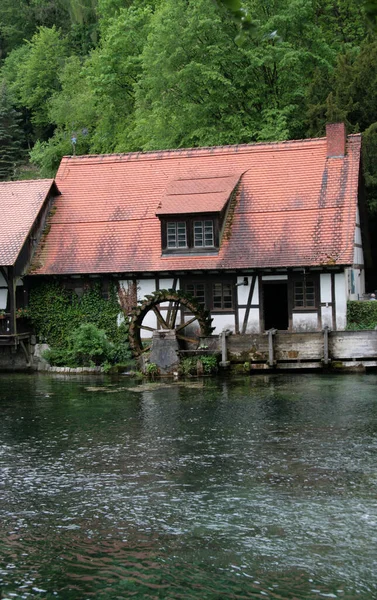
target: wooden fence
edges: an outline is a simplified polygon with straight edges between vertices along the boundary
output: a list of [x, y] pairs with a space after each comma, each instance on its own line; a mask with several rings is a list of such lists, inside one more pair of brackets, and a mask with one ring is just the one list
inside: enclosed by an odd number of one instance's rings
[[212, 350], [216, 350], [222, 353], [222, 365], [225, 367], [229, 365], [243, 365], [244, 369], [256, 370], [285, 369], [333, 368], [334, 369], [377, 367], [377, 330], [357, 331], [330, 331], [326, 329], [321, 332], [307, 332], [293, 333], [271, 330], [263, 334], [255, 334], [237, 335], [224, 332], [218, 337], [203, 338], [202, 344]]

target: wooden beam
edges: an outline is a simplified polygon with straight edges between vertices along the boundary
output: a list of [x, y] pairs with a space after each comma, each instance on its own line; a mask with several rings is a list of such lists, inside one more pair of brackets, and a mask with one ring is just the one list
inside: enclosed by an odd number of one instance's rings
[[8, 284], [8, 275], [6, 271], [5, 272], [5, 267], [1, 266], [0, 267], [0, 271], [4, 278], [7, 284]]
[[255, 287], [256, 279], [256, 275], [251, 276], [251, 282], [249, 292], [246, 311], [245, 312], [242, 329], [242, 333], [243, 335], [246, 333], [248, 320], [249, 318], [250, 310]]
[[9, 266], [8, 277], [8, 282], [9, 304], [9, 309], [10, 315], [9, 319], [10, 325], [10, 334], [17, 334], [16, 315], [16, 280], [14, 276], [14, 268]]

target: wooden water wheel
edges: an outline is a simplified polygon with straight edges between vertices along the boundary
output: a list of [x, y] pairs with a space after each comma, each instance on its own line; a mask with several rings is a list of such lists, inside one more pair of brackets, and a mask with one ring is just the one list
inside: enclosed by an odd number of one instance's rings
[[[141, 332], [150, 332], [147, 338], [152, 338], [154, 330], [174, 330], [179, 343], [198, 346], [200, 336], [206, 336], [211, 334], [214, 328], [211, 327], [212, 320], [208, 311], [193, 297], [180, 291], [170, 290], [159, 290], [145, 297], [141, 304], [134, 308], [129, 323], [129, 341], [131, 349], [136, 356], [150, 350], [152, 341], [144, 345], [141, 336]], [[145, 317], [152, 312], [155, 316], [157, 327], [151, 327], [145, 323]], [[191, 325], [197, 325], [194, 332], [187, 330]]]

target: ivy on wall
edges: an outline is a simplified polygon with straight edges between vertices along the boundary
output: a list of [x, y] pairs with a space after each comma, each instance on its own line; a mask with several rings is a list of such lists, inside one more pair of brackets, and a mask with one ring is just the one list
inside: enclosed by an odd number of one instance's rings
[[360, 329], [375, 329], [377, 326], [377, 301], [349, 301], [347, 307], [347, 329], [355, 330]]
[[121, 311], [118, 299], [117, 288], [115, 284], [110, 287], [107, 297], [103, 297], [101, 285], [97, 283], [85, 289], [82, 296], [78, 297], [76, 293], [66, 289], [58, 282], [42, 282], [31, 290], [28, 311], [28, 315], [39, 339], [56, 348], [64, 347], [74, 331], [84, 324], [93, 324], [99, 329], [104, 330], [109, 341], [122, 347], [124, 351], [128, 351], [128, 330], [127, 322], [118, 327], [118, 316]]

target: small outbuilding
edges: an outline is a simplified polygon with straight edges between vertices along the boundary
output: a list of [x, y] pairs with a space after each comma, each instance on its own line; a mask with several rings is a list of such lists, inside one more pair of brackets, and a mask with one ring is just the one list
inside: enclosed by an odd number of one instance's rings
[[54, 199], [58, 193], [54, 179], [7, 182], [0, 182], [0, 219], [1, 225], [0, 248], [0, 347], [8, 346], [17, 347], [19, 343], [24, 347], [23, 342], [30, 336], [30, 332], [24, 326], [22, 319], [22, 310], [27, 303], [27, 288], [24, 284], [24, 277], [32, 259]]

